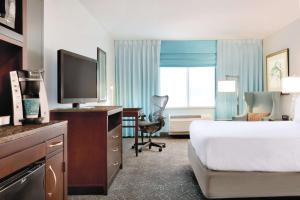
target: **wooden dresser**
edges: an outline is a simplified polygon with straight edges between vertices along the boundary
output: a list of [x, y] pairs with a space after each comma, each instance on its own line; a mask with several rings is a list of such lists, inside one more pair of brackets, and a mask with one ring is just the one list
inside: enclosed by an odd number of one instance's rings
[[55, 121], [46, 124], [17, 126], [10, 126], [0, 127], [0, 181], [20, 170], [38, 161], [45, 163], [45, 192], [46, 200], [67, 200], [67, 152], [65, 147], [67, 146], [67, 122], [53, 122]]
[[50, 115], [52, 120], [68, 120], [68, 126], [69, 130], [68, 135], [68, 180], [69, 194], [107, 194], [109, 187], [117, 173], [122, 167], [122, 107], [112, 107], [99, 106], [101, 107], [73, 109], [62, 109], [52, 110]]

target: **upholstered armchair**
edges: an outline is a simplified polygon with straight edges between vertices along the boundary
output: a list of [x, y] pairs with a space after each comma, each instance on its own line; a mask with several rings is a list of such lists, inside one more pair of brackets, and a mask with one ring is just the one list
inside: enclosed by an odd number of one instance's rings
[[245, 112], [241, 115], [234, 117], [233, 118], [234, 121], [248, 121], [249, 117], [250, 116], [254, 114], [263, 114], [266, 116], [261, 117], [261, 120], [268, 121], [279, 120], [281, 119], [280, 108], [280, 97], [281, 93], [279, 92], [245, 92], [244, 94], [244, 98], [246, 105]]

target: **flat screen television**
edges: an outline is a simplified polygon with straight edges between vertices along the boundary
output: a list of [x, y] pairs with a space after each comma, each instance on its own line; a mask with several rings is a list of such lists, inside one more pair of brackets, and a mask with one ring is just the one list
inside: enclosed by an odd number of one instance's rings
[[70, 52], [65, 50], [58, 50], [58, 86], [58, 103], [72, 103], [74, 108], [79, 108], [79, 104], [83, 103], [94, 102], [98, 102], [99, 98], [99, 69], [97, 64], [97, 60]]

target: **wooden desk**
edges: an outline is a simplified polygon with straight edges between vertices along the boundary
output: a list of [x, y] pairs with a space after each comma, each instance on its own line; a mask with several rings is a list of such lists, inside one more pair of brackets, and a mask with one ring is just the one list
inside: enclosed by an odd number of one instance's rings
[[[142, 108], [123, 108], [123, 121], [134, 121], [134, 124], [132, 125], [122, 125], [123, 128], [134, 128], [135, 130], [135, 140], [134, 144], [136, 153], [136, 156], [138, 156], [138, 119], [140, 114], [142, 110]], [[130, 118], [132, 119], [127, 119]]]

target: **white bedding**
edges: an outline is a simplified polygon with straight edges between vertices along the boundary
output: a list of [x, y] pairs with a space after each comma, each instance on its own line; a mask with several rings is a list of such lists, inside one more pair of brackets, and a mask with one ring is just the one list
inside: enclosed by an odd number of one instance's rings
[[300, 172], [300, 122], [285, 121], [269, 122], [264, 121], [260, 122], [250, 122], [234, 121], [230, 122], [226, 121], [206, 121], [200, 120], [198, 121], [192, 121], [190, 128], [190, 134], [191, 142], [198, 156], [204, 165], [213, 170], [230, 171], [262, 171], [285, 172]]

